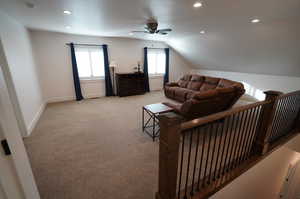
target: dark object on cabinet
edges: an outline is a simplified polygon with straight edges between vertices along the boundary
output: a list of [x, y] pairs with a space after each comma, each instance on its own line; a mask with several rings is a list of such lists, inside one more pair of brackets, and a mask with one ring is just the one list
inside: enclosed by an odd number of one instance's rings
[[144, 73], [116, 73], [116, 81], [117, 95], [121, 97], [126, 96], [137, 95], [146, 93], [145, 92], [145, 78]]

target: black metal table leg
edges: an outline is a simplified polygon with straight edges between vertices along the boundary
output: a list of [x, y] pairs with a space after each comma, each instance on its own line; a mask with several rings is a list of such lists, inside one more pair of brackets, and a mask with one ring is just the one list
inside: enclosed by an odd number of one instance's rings
[[144, 110], [145, 112], [144, 108], [143, 106], [142, 111], [142, 128], [144, 132], [145, 127], [144, 122]]
[[159, 123], [158, 117], [159, 113], [157, 114], [153, 113], [145, 108], [146, 107], [143, 107], [142, 112], [142, 130], [152, 138], [153, 142], [155, 142], [155, 138], [158, 137], [159, 137], [160, 132]]
[[155, 116], [151, 116], [153, 117], [153, 128], [152, 135], [153, 143], [155, 140], [155, 127], [156, 121], [155, 120]]

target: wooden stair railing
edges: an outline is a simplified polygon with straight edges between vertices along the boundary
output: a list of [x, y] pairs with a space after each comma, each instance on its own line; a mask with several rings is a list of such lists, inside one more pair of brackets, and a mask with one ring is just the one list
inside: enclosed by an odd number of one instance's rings
[[156, 195], [156, 199], [170, 199], [207, 198], [243, 173], [265, 157], [277, 146], [288, 140], [299, 132], [300, 128], [300, 91], [287, 94], [283, 94], [276, 91], [267, 91], [265, 101], [250, 104], [190, 121], [186, 121], [180, 116], [174, 113], [167, 113], [159, 116], [160, 130], [159, 157], [159, 186]]

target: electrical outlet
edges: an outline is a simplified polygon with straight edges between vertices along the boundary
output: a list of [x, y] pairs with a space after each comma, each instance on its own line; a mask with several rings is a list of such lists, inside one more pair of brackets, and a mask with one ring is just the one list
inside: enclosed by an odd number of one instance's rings
[[2, 140], [1, 143], [2, 147], [4, 151], [5, 155], [11, 155], [11, 153], [7, 140]]

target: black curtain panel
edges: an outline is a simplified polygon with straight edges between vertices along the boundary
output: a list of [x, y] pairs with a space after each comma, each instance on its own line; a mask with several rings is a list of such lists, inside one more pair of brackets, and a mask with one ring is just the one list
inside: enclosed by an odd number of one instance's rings
[[145, 83], [145, 90], [146, 92], [150, 92], [149, 82], [148, 67], [148, 61], [147, 54], [148, 50], [146, 46], [144, 49], [144, 67]]
[[104, 62], [105, 78], [105, 88], [106, 96], [114, 96], [114, 94], [112, 84], [111, 78], [109, 65], [108, 50], [107, 45], [103, 45]]
[[165, 48], [166, 60], [165, 71], [164, 80], [164, 84], [168, 83], [169, 81], [169, 48]]
[[79, 101], [83, 99], [82, 93], [81, 90], [80, 81], [78, 71], [76, 57], [75, 52], [74, 45], [72, 42], [70, 45], [71, 53], [72, 67], [73, 73], [74, 87], [76, 96], [76, 100]]

